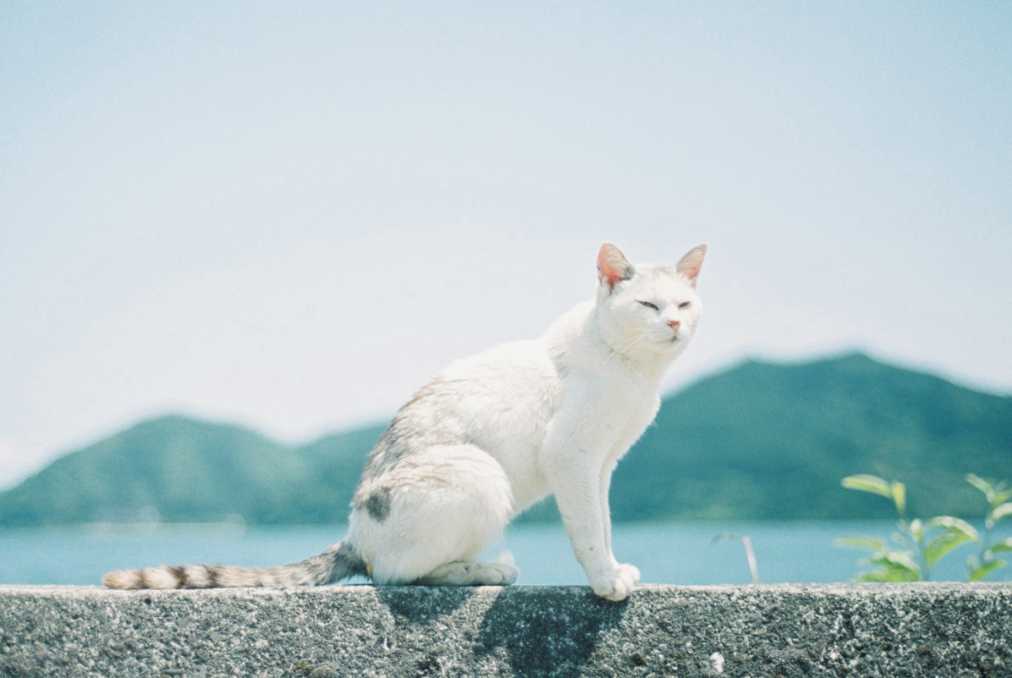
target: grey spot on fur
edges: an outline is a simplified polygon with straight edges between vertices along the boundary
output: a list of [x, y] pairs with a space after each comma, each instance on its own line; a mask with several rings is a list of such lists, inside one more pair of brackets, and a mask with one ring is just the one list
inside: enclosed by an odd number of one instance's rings
[[391, 494], [389, 488], [382, 487], [373, 490], [369, 495], [365, 503], [365, 507], [371, 517], [378, 522], [384, 521], [390, 513], [391, 503]]
[[362, 482], [357, 489], [352, 504], [355, 508], [365, 508], [377, 481], [403, 458], [435, 446], [465, 444], [469, 442], [463, 434], [464, 427], [457, 413], [460, 387], [457, 381], [445, 379], [436, 379], [423, 387], [400, 409], [369, 455], [362, 477]]

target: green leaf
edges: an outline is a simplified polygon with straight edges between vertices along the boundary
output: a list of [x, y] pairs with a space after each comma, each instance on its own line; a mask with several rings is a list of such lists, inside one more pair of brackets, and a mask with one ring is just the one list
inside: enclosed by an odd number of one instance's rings
[[988, 561], [974, 569], [969, 574], [969, 581], [978, 581], [982, 579], [992, 572], [1002, 568], [1007, 564], [1004, 560], [994, 560]]
[[880, 566], [880, 569], [860, 575], [857, 580], [867, 582], [904, 582], [919, 581], [921, 577], [920, 569], [908, 554], [903, 552], [886, 552], [874, 556], [870, 559], [871, 563]]
[[951, 516], [937, 516], [928, 521], [928, 527], [940, 527], [947, 530], [960, 532], [966, 536], [968, 540], [975, 541], [979, 539], [976, 529], [964, 520]]
[[888, 583], [920, 581], [919, 575], [914, 575], [904, 570], [886, 568], [863, 574], [858, 576], [858, 581], [863, 582]]
[[1012, 515], [1012, 502], [1008, 502], [999, 505], [992, 510], [988, 518], [989, 523], [992, 525], [1004, 518]]
[[890, 551], [874, 555], [870, 560], [870, 563], [888, 568], [902, 569], [915, 575], [919, 580], [920, 576], [920, 568], [907, 552]]
[[919, 543], [922, 541], [924, 530], [923, 522], [919, 519], [915, 519], [910, 522], [909, 530], [915, 541]]
[[991, 508], [995, 508], [1004, 502], [1012, 498], [1012, 488], [1006, 487], [1004, 481], [995, 485], [984, 479], [974, 474], [968, 474], [966, 477], [967, 482], [983, 493]]
[[877, 552], [885, 550], [885, 544], [884, 540], [878, 538], [861, 536], [848, 536], [838, 538], [833, 541], [834, 546], [844, 548], [852, 548]]
[[906, 502], [906, 488], [904, 484], [900, 482], [894, 481], [891, 485], [891, 495], [898, 512], [901, 516], [905, 514]]
[[972, 540], [968, 535], [961, 531], [953, 529], [948, 529], [930, 541], [924, 551], [924, 558], [929, 568], [948, 553], [962, 544]]
[[993, 554], [1001, 552], [1012, 552], [1012, 538], [1007, 538], [990, 546], [987, 551]]
[[966, 481], [984, 494], [988, 502], [991, 502], [995, 491], [993, 486], [986, 480], [972, 473], [965, 476]]
[[1012, 488], [1000, 488], [995, 491], [995, 493], [991, 503], [992, 508], [994, 508], [1006, 501], [1012, 498]]
[[850, 475], [842, 479], [841, 483], [844, 488], [876, 494], [889, 499], [893, 499], [893, 493], [890, 484], [885, 480], [877, 476], [866, 474]]

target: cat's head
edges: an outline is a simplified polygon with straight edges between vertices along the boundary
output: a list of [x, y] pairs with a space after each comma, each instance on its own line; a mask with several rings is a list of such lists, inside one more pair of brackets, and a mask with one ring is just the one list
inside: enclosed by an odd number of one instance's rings
[[616, 246], [606, 243], [601, 246], [597, 260], [599, 283], [597, 293], [597, 321], [605, 339], [614, 350], [632, 357], [675, 357], [694, 335], [702, 308], [696, 287], [707, 245], [699, 245], [691, 249], [673, 266], [631, 264]]

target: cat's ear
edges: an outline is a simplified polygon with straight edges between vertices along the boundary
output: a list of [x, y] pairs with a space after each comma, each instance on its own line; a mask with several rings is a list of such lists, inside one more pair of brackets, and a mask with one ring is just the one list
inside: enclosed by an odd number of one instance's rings
[[700, 244], [690, 250], [680, 259], [676, 267], [677, 272], [688, 279], [692, 286], [696, 286], [697, 281], [707, 249], [707, 244]]
[[597, 258], [597, 267], [600, 281], [607, 284], [611, 290], [617, 283], [632, 277], [634, 273], [634, 268], [619, 249], [611, 243], [604, 243], [600, 248]]

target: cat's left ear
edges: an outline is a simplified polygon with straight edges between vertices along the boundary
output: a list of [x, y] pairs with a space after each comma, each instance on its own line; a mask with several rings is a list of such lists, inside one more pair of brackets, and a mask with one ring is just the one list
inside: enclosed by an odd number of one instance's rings
[[694, 288], [696, 285], [697, 281], [707, 249], [707, 244], [700, 244], [693, 248], [682, 257], [678, 263], [676, 268], [678, 273], [687, 278]]
[[597, 266], [600, 279], [602, 283], [607, 283], [610, 291], [619, 282], [630, 279], [634, 273], [634, 268], [621, 251], [614, 245], [610, 243], [604, 243], [600, 248], [597, 259]]

